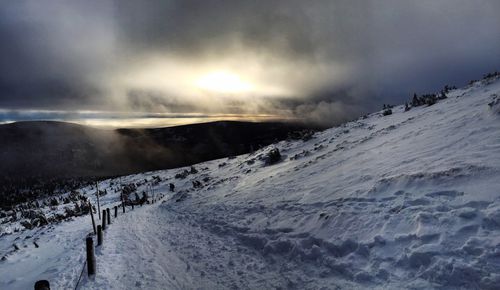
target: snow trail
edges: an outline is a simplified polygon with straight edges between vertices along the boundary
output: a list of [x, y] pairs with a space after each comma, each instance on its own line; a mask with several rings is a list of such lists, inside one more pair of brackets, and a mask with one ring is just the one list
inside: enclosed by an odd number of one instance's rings
[[[241, 249], [223, 239], [206, 232], [184, 216], [165, 210], [157, 210], [160, 205], [156, 204], [139, 207], [112, 221], [111, 225], [105, 232], [103, 246], [97, 250], [96, 256], [98, 273], [92, 281], [85, 281], [79, 289], [155, 289], [159, 288], [172, 289], [228, 289], [233, 288], [244, 289], [267, 288], [274, 286], [263, 278], [265, 273], [250, 273], [246, 267], [249, 263], [255, 265], [265, 265], [264, 261], [251, 255], [240, 254]], [[234, 279], [235, 276], [241, 276], [240, 280]]]

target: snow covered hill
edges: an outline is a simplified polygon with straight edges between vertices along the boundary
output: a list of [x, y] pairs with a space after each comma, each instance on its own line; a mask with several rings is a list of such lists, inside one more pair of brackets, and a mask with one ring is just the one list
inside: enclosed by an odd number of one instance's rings
[[[165, 197], [158, 202], [121, 213], [105, 233], [104, 245], [97, 250], [97, 275], [89, 280], [84, 272], [78, 289], [388, 289], [499, 289], [500, 279], [500, 80], [490, 79], [450, 92], [447, 98], [434, 105], [417, 107], [405, 113], [403, 106], [394, 107], [392, 115], [384, 116], [379, 112], [316, 134], [308, 141], [284, 141], [251, 154], [194, 165], [197, 173], [186, 173], [183, 179], [175, 178], [184, 168], [133, 175], [122, 178], [122, 183], [137, 183], [139, 193], [152, 185], [156, 193], [166, 193]], [[90, 216], [82, 216], [59, 224], [16, 232], [1, 237], [0, 289], [29, 289], [38, 279], [48, 279], [55, 289], [75, 288], [85, 260], [84, 237], [91, 229]], [[120, 204], [120, 196], [116, 191], [118, 180], [107, 180], [99, 185], [108, 192], [101, 202], [108, 205]], [[265, 165], [265, 158], [272, 147], [280, 150], [283, 160], [273, 165]], [[87, 186], [80, 190], [94, 201], [93, 189]], [[173, 194], [168, 191], [168, 183], [174, 183], [177, 189]], [[40, 248], [32, 246], [35, 239]], [[13, 250], [14, 243], [20, 250]]]

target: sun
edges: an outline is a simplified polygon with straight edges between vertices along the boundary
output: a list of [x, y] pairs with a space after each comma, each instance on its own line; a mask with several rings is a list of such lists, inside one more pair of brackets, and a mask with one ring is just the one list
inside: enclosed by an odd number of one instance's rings
[[250, 92], [254, 88], [251, 84], [245, 81], [237, 75], [233, 73], [222, 71], [214, 71], [200, 77], [195, 83], [197, 87], [203, 90], [208, 91], [220, 93], [234, 93], [234, 94]]

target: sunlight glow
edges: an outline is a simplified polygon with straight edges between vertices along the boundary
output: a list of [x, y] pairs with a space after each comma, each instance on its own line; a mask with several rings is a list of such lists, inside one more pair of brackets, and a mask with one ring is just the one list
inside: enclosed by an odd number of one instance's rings
[[250, 92], [254, 88], [251, 84], [241, 79], [238, 75], [231, 73], [223, 71], [216, 71], [207, 74], [198, 79], [195, 83], [197, 87], [203, 90], [215, 92], [220, 93], [236, 93], [234, 94]]

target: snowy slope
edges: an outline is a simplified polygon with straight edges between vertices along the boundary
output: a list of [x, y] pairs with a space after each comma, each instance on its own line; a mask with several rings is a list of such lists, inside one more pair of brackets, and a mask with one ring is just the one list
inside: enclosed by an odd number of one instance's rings
[[[430, 107], [416, 107], [407, 112], [401, 106], [394, 108], [392, 115], [384, 116], [379, 112], [341, 126], [318, 133], [310, 141], [283, 141], [275, 145], [283, 155], [282, 162], [266, 166], [262, 159], [273, 146], [251, 154], [195, 165], [198, 172], [183, 179], [173, 178], [181, 169], [145, 173], [122, 178], [123, 183], [148, 181], [138, 187], [139, 193], [153, 183], [153, 175], [161, 176], [161, 182], [153, 186], [156, 193], [167, 193], [160, 202], [121, 213], [106, 232], [104, 246], [97, 251], [98, 274], [92, 279], [82, 278], [79, 289], [336, 289], [461, 289], [497, 289], [500, 284], [500, 117], [498, 103], [488, 107], [500, 94], [500, 80], [478, 82], [471, 86], [450, 92], [447, 98]], [[29, 289], [37, 279], [49, 279], [56, 289], [75, 288], [84, 260], [84, 237], [91, 229], [89, 216], [85, 216], [56, 225], [0, 237], [0, 249], [7, 259], [0, 262], [0, 289]], [[100, 184], [110, 192], [102, 202], [112, 205], [119, 203], [115, 179]], [[175, 195], [167, 191], [170, 181], [176, 185]], [[93, 199], [92, 188], [82, 188], [83, 192]], [[40, 248], [31, 246], [33, 238], [39, 242]], [[19, 244], [20, 250], [12, 251], [12, 243]], [[201, 182], [201, 186], [193, 187], [194, 180]]]

